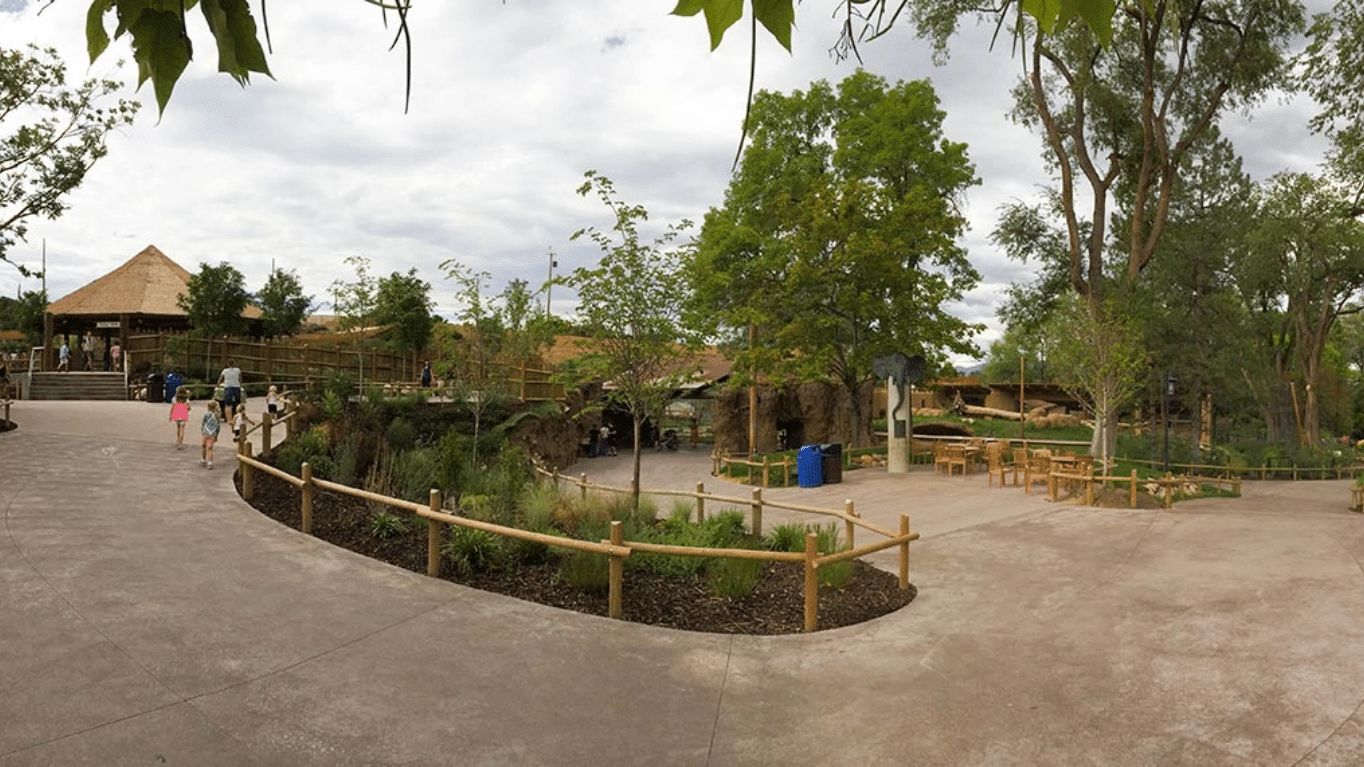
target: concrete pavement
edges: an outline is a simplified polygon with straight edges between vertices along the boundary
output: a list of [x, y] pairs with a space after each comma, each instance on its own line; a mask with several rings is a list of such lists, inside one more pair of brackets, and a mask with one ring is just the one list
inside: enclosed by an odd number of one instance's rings
[[[215, 472], [203, 471], [192, 451], [175, 452], [165, 405], [25, 401], [13, 408], [21, 429], [0, 436], [0, 765], [658, 765], [839, 764], [900, 765], [1348, 765], [1364, 764], [1364, 516], [1348, 512], [1348, 481], [1246, 484], [1244, 498], [1181, 503], [1171, 512], [1084, 509], [986, 485], [985, 479], [854, 470], [839, 485], [766, 491], [819, 507], [852, 498], [863, 515], [884, 522], [906, 512], [924, 537], [911, 548], [911, 575], [920, 597], [906, 609], [867, 624], [805, 636], [745, 637], [678, 632], [561, 611], [426, 578], [334, 548], [259, 516], [235, 495], [226, 450]], [[645, 486], [709, 489], [745, 498], [750, 490], [711, 479], [709, 459], [685, 452], [645, 455]], [[630, 459], [625, 455], [578, 464], [597, 482], [615, 484]]]

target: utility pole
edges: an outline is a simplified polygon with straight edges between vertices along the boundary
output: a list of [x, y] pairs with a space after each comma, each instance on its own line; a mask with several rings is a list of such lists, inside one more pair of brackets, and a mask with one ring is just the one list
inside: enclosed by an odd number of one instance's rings
[[545, 314], [546, 318], [551, 317], [551, 295], [554, 270], [557, 266], [557, 262], [553, 248], [551, 246], [548, 250], [548, 258], [549, 262], [548, 269], [548, 276], [546, 284], [546, 299]]

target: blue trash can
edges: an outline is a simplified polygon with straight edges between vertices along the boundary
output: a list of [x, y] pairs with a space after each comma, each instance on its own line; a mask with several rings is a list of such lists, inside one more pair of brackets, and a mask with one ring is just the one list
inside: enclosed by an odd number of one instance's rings
[[813, 444], [801, 446], [797, 454], [797, 473], [798, 485], [803, 488], [820, 487], [823, 483], [823, 470], [822, 457], [820, 445]]

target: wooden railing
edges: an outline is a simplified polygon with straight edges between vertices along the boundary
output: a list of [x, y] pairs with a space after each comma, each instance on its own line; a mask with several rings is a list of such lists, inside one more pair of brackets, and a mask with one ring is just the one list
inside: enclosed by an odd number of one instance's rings
[[[762, 501], [760, 489], [755, 489], [753, 498], [746, 501], [754, 511], [754, 536], [760, 536], [763, 505], [838, 517], [846, 521], [849, 549], [820, 556], [815, 533], [806, 534], [804, 553], [754, 550], [682, 547], [623, 540], [623, 526], [618, 520], [611, 523], [610, 538], [599, 543], [532, 532], [467, 518], [442, 511], [442, 491], [432, 488], [427, 506], [315, 478], [308, 463], [303, 464], [298, 478], [258, 460], [251, 456], [251, 444], [243, 434], [238, 444], [238, 460], [242, 475], [242, 497], [250, 503], [254, 493], [252, 475], [257, 469], [301, 488], [301, 531], [311, 535], [314, 489], [320, 488], [405, 510], [427, 520], [427, 575], [440, 576], [441, 544], [447, 524], [472, 528], [507, 537], [554, 547], [605, 555], [609, 558], [608, 593], [608, 616], [616, 620], [624, 617], [622, 604], [624, 559], [636, 551], [682, 556], [755, 559], [777, 562], [802, 562], [804, 567], [804, 630], [809, 632], [817, 629], [818, 593], [818, 567], [857, 558], [895, 546], [900, 547], [899, 588], [908, 589], [908, 545], [920, 535], [910, 532], [908, 516], [901, 514], [898, 534], [857, 516], [849, 500], [843, 512]], [[699, 518], [704, 519], [705, 501], [731, 502], [735, 500], [705, 493], [699, 485], [697, 492], [645, 491], [657, 495], [695, 495]], [[853, 530], [859, 526], [884, 535], [887, 539], [855, 548]], [[612, 492], [627, 492], [631, 490], [591, 484], [584, 475], [579, 483], [584, 494], [590, 489]], [[561, 479], [556, 472], [552, 472], [556, 485]]]
[[1239, 495], [1241, 491], [1241, 479], [1237, 477], [1212, 477], [1192, 475], [1174, 475], [1167, 472], [1164, 477], [1150, 478], [1138, 478], [1136, 470], [1132, 470], [1130, 476], [1099, 476], [1062, 472], [1049, 472], [1048, 477], [1048, 500], [1058, 501], [1060, 483], [1082, 486], [1084, 505], [1093, 505], [1095, 486], [1129, 483], [1129, 506], [1136, 509], [1139, 485], [1146, 485], [1153, 495], [1161, 495], [1165, 509], [1172, 508], [1174, 494], [1188, 484], [1210, 484], [1220, 490], [1224, 482], [1229, 490]]

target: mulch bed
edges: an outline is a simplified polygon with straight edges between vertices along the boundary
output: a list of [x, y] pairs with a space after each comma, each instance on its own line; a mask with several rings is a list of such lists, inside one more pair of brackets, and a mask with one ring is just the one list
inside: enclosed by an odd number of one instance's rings
[[[633, 622], [702, 632], [763, 635], [797, 633], [803, 630], [804, 600], [803, 569], [799, 564], [771, 563], [766, 566], [754, 590], [746, 596], [733, 598], [714, 597], [699, 578], [666, 577], [638, 569], [626, 569], [622, 598], [625, 619]], [[314, 495], [313, 535], [327, 542], [417, 573], [426, 573], [427, 527], [424, 520], [414, 518], [407, 532], [384, 540], [370, 533], [373, 512], [364, 500], [318, 490]], [[446, 559], [440, 578], [465, 585], [563, 609], [604, 616], [609, 612], [606, 592], [586, 593], [573, 588], [560, 577], [558, 564], [527, 565], [471, 576], [457, 574]], [[916, 598], [916, 587], [900, 590], [898, 577], [857, 560], [851, 582], [843, 589], [820, 585], [818, 623], [820, 629], [843, 627], [867, 621], [902, 608]], [[261, 472], [253, 474], [253, 508], [295, 530], [301, 528], [300, 490], [287, 482]], [[401, 510], [389, 509], [391, 513], [406, 515]], [[240, 491], [240, 473], [235, 480]]]

